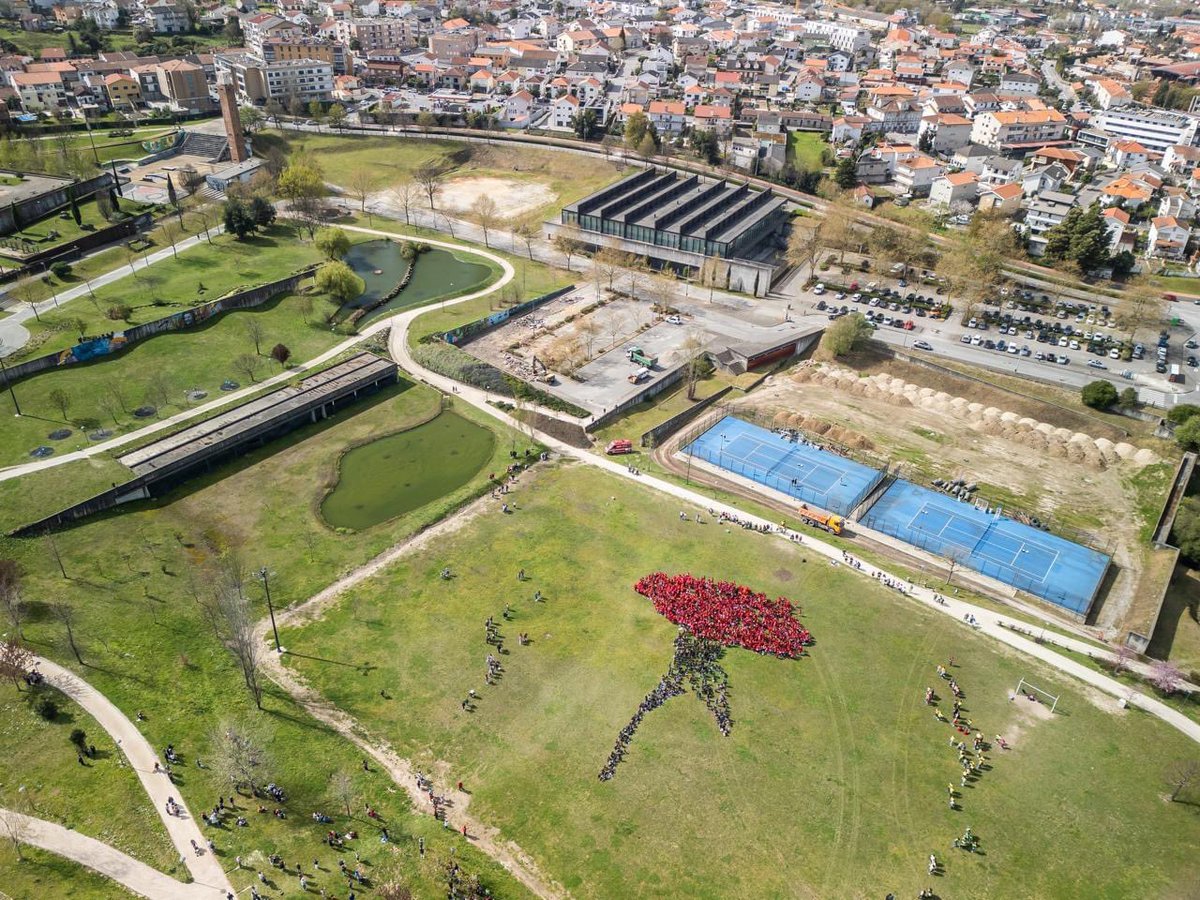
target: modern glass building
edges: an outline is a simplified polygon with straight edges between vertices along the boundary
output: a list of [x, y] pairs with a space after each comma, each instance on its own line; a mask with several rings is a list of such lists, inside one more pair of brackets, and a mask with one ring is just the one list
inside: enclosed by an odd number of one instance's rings
[[[561, 209], [561, 224], [578, 226], [583, 232], [709, 257], [753, 259], [787, 221], [786, 201], [769, 190], [752, 190], [748, 185], [703, 179], [698, 176], [647, 168]], [[655, 252], [649, 246], [639, 251], [654, 258]]]

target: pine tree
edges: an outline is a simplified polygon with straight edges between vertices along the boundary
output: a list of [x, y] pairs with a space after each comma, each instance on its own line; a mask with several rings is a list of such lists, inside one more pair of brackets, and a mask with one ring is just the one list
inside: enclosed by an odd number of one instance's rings
[[1089, 209], [1080, 215], [1070, 239], [1069, 257], [1077, 263], [1081, 271], [1086, 272], [1097, 270], [1107, 264], [1109, 257], [1107, 230], [1098, 203], [1094, 203]]
[[70, 212], [75, 222], [77, 227], [81, 226], [81, 214], [74, 192], [72, 191], [69, 198], [70, 206]]
[[1067, 213], [1062, 222], [1048, 229], [1045, 235], [1047, 241], [1044, 253], [1047, 258], [1052, 261], [1060, 261], [1068, 258], [1072, 235], [1082, 212], [1075, 206]]
[[846, 157], [838, 162], [836, 169], [834, 179], [837, 185], [844, 189], [851, 189], [857, 184], [857, 166], [854, 157]]
[[178, 210], [179, 204], [177, 194], [171, 175], [168, 173], [167, 180], [167, 190], [168, 200], [170, 204], [174, 209]]

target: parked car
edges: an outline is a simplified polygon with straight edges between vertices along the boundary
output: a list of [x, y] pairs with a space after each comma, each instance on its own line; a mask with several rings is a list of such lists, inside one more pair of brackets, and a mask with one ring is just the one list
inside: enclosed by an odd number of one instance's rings
[[[678, 315], [671, 315], [666, 318], [667, 323], [674, 325], [682, 325], [682, 318]], [[819, 308], [823, 307], [823, 303], [819, 305]]]
[[922, 340], [918, 340], [913, 343], [914, 350], [915, 349], [926, 351], [933, 351], [933, 347], [928, 343]]
[[1096, 369], [1107, 370], [1107, 365], [1099, 360], [1090, 360], [1086, 363], [1088, 367]]

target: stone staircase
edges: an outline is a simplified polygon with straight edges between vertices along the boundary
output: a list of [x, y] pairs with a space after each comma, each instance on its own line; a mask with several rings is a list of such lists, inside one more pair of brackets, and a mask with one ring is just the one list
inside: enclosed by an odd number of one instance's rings
[[178, 146], [178, 153], [200, 157], [211, 163], [219, 163], [230, 159], [228, 140], [225, 136], [189, 131], [185, 130], [183, 139]]

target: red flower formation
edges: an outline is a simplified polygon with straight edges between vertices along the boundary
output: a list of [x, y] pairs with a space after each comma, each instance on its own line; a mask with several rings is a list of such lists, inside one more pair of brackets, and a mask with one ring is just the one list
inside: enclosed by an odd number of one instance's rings
[[798, 658], [811, 638], [810, 633], [793, 616], [793, 604], [786, 599], [771, 600], [764, 594], [730, 582], [718, 582], [685, 574], [672, 576], [659, 572], [644, 577], [637, 582], [635, 590], [653, 601], [656, 610], [670, 621], [687, 629], [697, 637], [766, 654], [787, 658]]

